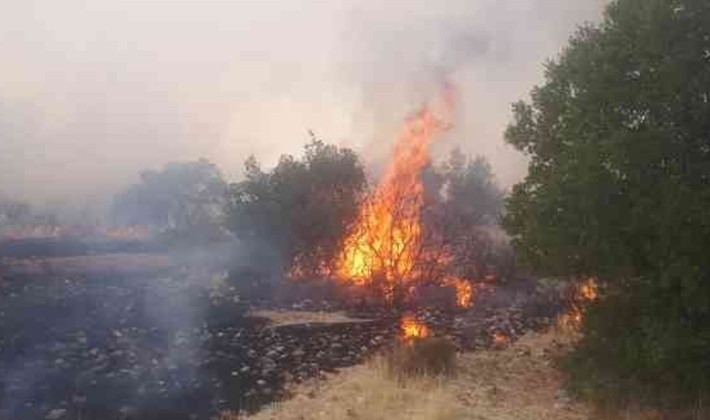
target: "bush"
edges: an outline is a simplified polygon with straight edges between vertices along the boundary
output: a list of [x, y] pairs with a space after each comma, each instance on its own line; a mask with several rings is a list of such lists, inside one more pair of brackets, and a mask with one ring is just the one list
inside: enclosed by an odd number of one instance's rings
[[678, 296], [672, 298], [672, 292], [656, 285], [654, 281], [638, 281], [629, 282], [588, 307], [582, 331], [583, 335], [575, 350], [561, 362], [570, 375], [570, 387], [579, 394], [591, 398], [604, 405], [626, 406], [630, 403], [655, 406], [665, 408], [686, 408], [700, 401], [707, 401], [710, 396], [710, 333], [707, 327], [710, 323], [710, 316], [707, 310], [694, 310]]
[[701, 401], [710, 387], [710, 252], [710, 114], [707, 29], [710, 21], [710, 3], [706, 0], [617, 0], [609, 3], [602, 24], [580, 28], [558, 59], [547, 64], [544, 84], [532, 90], [531, 101], [514, 104], [514, 121], [507, 130], [506, 140], [530, 157], [529, 170], [525, 181], [513, 187], [507, 203], [504, 223], [521, 262], [541, 275], [565, 278], [596, 278], [606, 287], [605, 294], [586, 314], [582, 342], [567, 362], [575, 387], [591, 396], [623, 402], [631, 398], [665, 406]]
[[386, 369], [389, 375], [398, 379], [404, 379], [414, 376], [427, 376], [450, 375], [454, 372], [456, 361], [456, 348], [450, 340], [438, 337], [416, 338], [409, 342], [401, 343], [388, 352], [385, 358]]

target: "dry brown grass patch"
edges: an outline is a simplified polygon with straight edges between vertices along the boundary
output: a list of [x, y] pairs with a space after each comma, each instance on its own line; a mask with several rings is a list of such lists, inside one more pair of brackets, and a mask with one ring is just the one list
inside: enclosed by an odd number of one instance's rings
[[[504, 349], [465, 353], [457, 358], [454, 376], [411, 375], [404, 380], [395, 379], [388, 371], [388, 362], [385, 356], [375, 358], [367, 364], [346, 369], [328, 379], [299, 385], [294, 389], [292, 398], [272, 405], [245, 420], [452, 420], [603, 420], [615, 418], [594, 411], [589, 405], [572, 400], [564, 390], [562, 374], [554, 368], [553, 358], [566, 350], [574, 338], [554, 331], [544, 334], [531, 334]], [[628, 412], [626, 420], [662, 420], [651, 413]], [[238, 415], [225, 415], [224, 420], [236, 420]]]
[[454, 373], [456, 362], [456, 349], [453, 343], [448, 339], [436, 337], [428, 337], [426, 338], [418, 338], [411, 341], [399, 344], [387, 352], [383, 358], [384, 370], [393, 378], [400, 381], [408, 380], [413, 376], [427, 376], [450, 375]]
[[270, 320], [274, 326], [294, 325], [298, 324], [317, 323], [327, 324], [361, 322], [366, 322], [370, 320], [349, 317], [349, 316], [343, 312], [302, 311], [288, 311], [266, 310], [258, 310], [250, 312], [250, 315], [255, 317], [266, 318]]

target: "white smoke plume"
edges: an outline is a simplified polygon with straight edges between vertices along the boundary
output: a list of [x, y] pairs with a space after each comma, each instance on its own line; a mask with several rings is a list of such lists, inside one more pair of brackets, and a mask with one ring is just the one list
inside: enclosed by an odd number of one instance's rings
[[541, 79], [544, 59], [556, 56], [578, 24], [599, 20], [605, 0], [411, 0], [381, 1], [346, 0], [256, 1], [184, 0], [173, 1], [53, 0], [16, 1], [0, 0], [0, 8], [0, 162], [0, 194], [39, 203], [80, 204], [99, 202], [136, 179], [139, 171], [172, 161], [205, 158], [216, 162], [231, 179], [239, 178], [243, 159], [252, 152], [266, 164], [274, 163], [280, 154], [299, 152], [311, 128], [322, 139], [352, 147], [375, 161], [394, 139], [400, 119], [433, 93], [443, 76], [452, 80], [461, 91], [456, 129], [441, 146], [442, 151], [459, 144], [465, 151], [487, 155], [503, 185], [509, 185], [524, 176], [525, 159], [503, 143], [502, 133], [510, 115], [510, 102], [525, 97], [530, 88]]

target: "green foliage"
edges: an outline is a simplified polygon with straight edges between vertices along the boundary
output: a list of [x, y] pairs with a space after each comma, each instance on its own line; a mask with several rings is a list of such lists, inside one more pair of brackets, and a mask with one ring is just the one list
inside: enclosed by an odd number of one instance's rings
[[451, 274], [451, 269], [455, 269], [457, 275], [472, 279], [481, 279], [490, 273], [500, 277], [505, 277], [512, 267], [509, 249], [499, 225], [503, 204], [504, 194], [497, 185], [489, 162], [482, 155], [472, 159], [464, 154], [458, 149], [454, 149], [447, 160], [437, 167], [429, 168], [424, 174], [424, 181], [426, 188], [424, 219], [426, 246], [432, 249], [446, 249], [447, 253], [454, 257], [446, 274]]
[[494, 176], [490, 164], [484, 156], [477, 156], [473, 159], [469, 158], [458, 149], [454, 149], [451, 153], [449, 159], [442, 165], [441, 174], [444, 181], [444, 190], [445, 201], [450, 210], [459, 216], [467, 219], [467, 223], [478, 226], [491, 225], [497, 225], [502, 211], [503, 193], [495, 183]]
[[317, 271], [321, 262], [329, 262], [337, 251], [347, 227], [357, 215], [358, 203], [366, 185], [364, 170], [357, 156], [352, 150], [326, 144], [314, 138], [305, 148], [303, 158], [299, 160], [289, 155], [282, 156], [277, 166], [269, 172], [263, 172], [255, 158], [251, 157], [245, 162], [245, 181], [231, 185], [228, 212], [228, 226], [235, 235], [250, 242], [267, 242], [268, 246], [278, 249], [286, 268], [295, 260], [304, 271]]
[[[609, 4], [602, 25], [580, 28], [558, 61], [547, 63], [545, 84], [532, 90], [532, 102], [514, 104], [514, 121], [506, 132], [507, 141], [530, 156], [529, 174], [523, 183], [516, 185], [508, 201], [505, 225], [523, 262], [542, 273], [561, 276], [596, 275], [606, 286], [607, 296], [591, 313], [586, 323], [586, 336], [575, 359], [576, 379], [588, 378], [596, 390], [608, 387], [612, 377], [619, 386], [619, 399], [639, 388], [655, 398], [681, 390], [683, 395], [696, 397], [710, 391], [707, 375], [698, 375], [697, 368], [706, 367], [710, 356], [710, 212], [710, 4], [707, 0], [619, 0]], [[605, 383], [591, 379], [605, 377]]]
[[562, 364], [570, 375], [570, 384], [577, 393], [595, 400], [601, 405], [636, 403], [669, 408], [684, 407], [698, 401], [706, 400], [710, 386], [710, 359], [709, 355], [710, 331], [707, 314], [700, 314], [681, 297], [679, 287], [675, 290], [668, 290], [652, 278], [643, 280], [627, 282], [588, 308], [584, 318], [583, 335], [575, 350]]
[[191, 162], [169, 163], [159, 171], [146, 171], [141, 174], [141, 182], [131, 186], [115, 197], [112, 210], [115, 221], [125, 224], [137, 224], [151, 226], [168, 235], [193, 240], [207, 239], [217, 234], [222, 220], [222, 214], [227, 186], [218, 168], [213, 164], [205, 160]]

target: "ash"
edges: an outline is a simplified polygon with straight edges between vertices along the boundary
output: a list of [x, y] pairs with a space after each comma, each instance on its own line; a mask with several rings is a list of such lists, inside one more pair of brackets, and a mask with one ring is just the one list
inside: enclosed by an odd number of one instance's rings
[[[252, 411], [283, 396], [285, 384], [318, 376], [358, 363], [376, 351], [396, 341], [400, 312], [367, 307], [352, 315], [372, 321], [329, 324], [312, 323], [280, 326], [270, 325], [267, 320], [248, 316], [249, 307], [223, 271], [178, 263], [153, 267], [143, 264], [140, 270], [111, 266], [88, 270], [63, 270], [43, 264], [40, 270], [6, 270], [0, 272], [0, 418], [21, 419], [216, 419], [222, 410]], [[549, 322], [562, 306], [521, 283], [479, 292], [471, 309], [463, 310], [425, 306], [410, 308], [422, 322], [427, 323], [437, 335], [450, 337], [462, 351], [491, 346], [495, 332], [512, 339]], [[271, 305], [291, 309], [312, 306], [308, 299]]]

